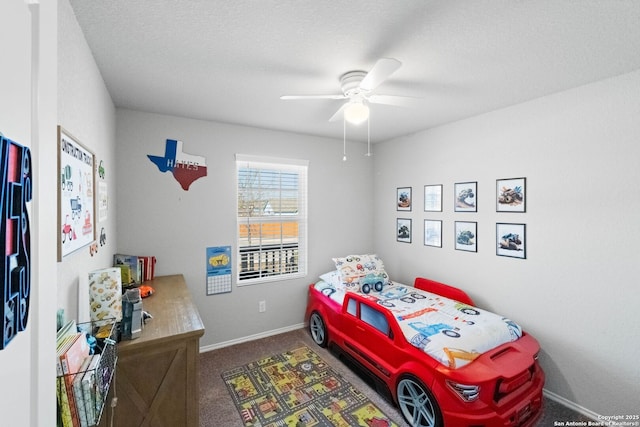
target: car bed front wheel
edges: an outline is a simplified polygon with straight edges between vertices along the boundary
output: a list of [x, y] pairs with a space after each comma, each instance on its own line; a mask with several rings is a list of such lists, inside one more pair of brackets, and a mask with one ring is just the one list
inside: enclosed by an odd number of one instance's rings
[[324, 322], [322, 318], [319, 313], [313, 312], [309, 319], [309, 328], [311, 336], [315, 343], [321, 347], [325, 347], [328, 341], [328, 337], [326, 327]]
[[429, 390], [418, 380], [412, 376], [405, 376], [399, 382], [397, 386], [397, 398], [399, 407], [406, 421], [413, 427], [442, 427], [442, 417], [437, 402]]

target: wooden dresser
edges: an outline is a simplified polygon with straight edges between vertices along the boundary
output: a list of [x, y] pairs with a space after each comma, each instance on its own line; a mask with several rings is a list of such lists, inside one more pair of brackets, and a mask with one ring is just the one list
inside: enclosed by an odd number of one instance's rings
[[[204, 326], [182, 275], [160, 276], [144, 284], [153, 287], [156, 293], [143, 300], [143, 309], [152, 315], [153, 319], [148, 320], [139, 338], [120, 342], [117, 347], [118, 357], [115, 382], [112, 386], [101, 420], [100, 426], [110, 426], [111, 418], [115, 427], [151, 426], [156, 427], [199, 426], [199, 339], [204, 333]], [[117, 395], [117, 404], [112, 414], [110, 405], [114, 390]]]

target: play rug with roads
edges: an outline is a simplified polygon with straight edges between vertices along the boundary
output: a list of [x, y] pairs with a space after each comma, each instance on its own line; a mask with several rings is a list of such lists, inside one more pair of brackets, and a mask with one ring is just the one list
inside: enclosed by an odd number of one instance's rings
[[306, 346], [268, 357], [222, 373], [222, 377], [231, 394], [246, 427], [311, 427], [315, 426], [330, 427], [334, 426], [343, 427], [353, 426], [374, 427], [397, 427], [397, 425], [365, 396], [335, 371], [313, 351]]

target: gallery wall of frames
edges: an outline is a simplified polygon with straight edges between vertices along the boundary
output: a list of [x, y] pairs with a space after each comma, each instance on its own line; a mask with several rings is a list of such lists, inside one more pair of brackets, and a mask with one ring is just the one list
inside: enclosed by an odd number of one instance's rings
[[[396, 194], [396, 211], [401, 212], [410, 212], [414, 209], [422, 209], [424, 214], [422, 234], [424, 246], [442, 248], [443, 236], [443, 220], [437, 218], [443, 210], [443, 193], [445, 189], [443, 184], [426, 184], [423, 189], [423, 206], [417, 206], [414, 202], [414, 187], [398, 187]], [[478, 181], [452, 183], [454, 205], [450, 207], [456, 216], [453, 221], [454, 234], [452, 237], [455, 250], [470, 252], [478, 252], [478, 222], [468, 220], [469, 216], [462, 213], [478, 213]], [[505, 214], [505, 223], [500, 221], [495, 223], [495, 247], [497, 256], [526, 259], [526, 222], [506, 222], [507, 218], [514, 218]], [[496, 179], [495, 192], [495, 208], [497, 213], [526, 213], [526, 177], [514, 178]], [[396, 242], [412, 243], [413, 229], [417, 224], [413, 224], [413, 218], [403, 218], [399, 212], [396, 221]]]

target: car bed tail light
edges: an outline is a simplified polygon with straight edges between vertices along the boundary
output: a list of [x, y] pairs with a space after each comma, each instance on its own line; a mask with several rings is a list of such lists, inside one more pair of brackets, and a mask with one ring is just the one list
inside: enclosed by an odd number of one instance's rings
[[446, 382], [449, 387], [461, 398], [466, 402], [472, 402], [478, 399], [480, 391], [480, 386], [474, 385], [468, 385], [462, 384], [447, 380]]

